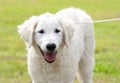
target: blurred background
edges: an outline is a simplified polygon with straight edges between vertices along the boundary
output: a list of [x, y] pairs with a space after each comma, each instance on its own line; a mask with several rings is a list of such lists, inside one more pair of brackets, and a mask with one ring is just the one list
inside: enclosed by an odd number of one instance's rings
[[[31, 80], [28, 74], [27, 68], [27, 64], [26, 53], [24, 42], [20, 37], [17, 32], [17, 26], [25, 21], [25, 20], [34, 15], [39, 15], [43, 13], [48, 12], [54, 13], [60, 10], [61, 9], [69, 7], [75, 7], [80, 8], [84, 10], [89, 14], [90, 14], [93, 19], [93, 20], [102, 19], [115, 18], [120, 17], [120, 0], [0, 0], [0, 83], [31, 83]], [[93, 79], [94, 83], [120, 83], [120, 21], [114, 21], [112, 22], [100, 23], [96, 23], [94, 24], [95, 28], [96, 45], [95, 56], [94, 54], [96, 63], [94, 71], [94, 75]], [[75, 79], [75, 83], [79, 83], [76, 81]]]

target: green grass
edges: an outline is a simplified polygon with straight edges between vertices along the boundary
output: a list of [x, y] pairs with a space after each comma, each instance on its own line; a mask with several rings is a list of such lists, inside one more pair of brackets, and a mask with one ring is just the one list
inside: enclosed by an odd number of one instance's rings
[[[25, 20], [31, 16], [34, 15], [40, 15], [40, 14], [48, 11], [54, 13], [60, 9], [72, 6], [84, 9], [86, 11], [91, 15], [93, 19], [105, 19], [109, 18], [118, 17], [120, 16], [120, 4], [119, 6], [120, 1], [118, 0], [51, 0], [47, 1], [43, 0], [0, 0], [0, 83], [31, 83], [31, 80], [28, 74], [27, 69], [27, 65], [26, 52], [24, 43], [20, 38], [17, 32], [17, 30], [16, 26], [20, 24]], [[120, 81], [120, 21], [115, 21], [117, 22], [100, 23], [96, 23], [95, 26], [96, 46], [95, 56], [96, 64], [94, 71], [94, 75], [93, 79], [94, 83], [119, 83]], [[76, 80], [75, 83], [79, 83]]]

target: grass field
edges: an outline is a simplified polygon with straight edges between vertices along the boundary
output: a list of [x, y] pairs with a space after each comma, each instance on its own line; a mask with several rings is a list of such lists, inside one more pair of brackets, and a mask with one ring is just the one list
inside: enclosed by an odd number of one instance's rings
[[[63, 8], [69, 7], [72, 6], [84, 9], [85, 10], [91, 15], [94, 20], [99, 19], [105, 19], [109, 18], [120, 17], [120, 0], [51, 0], [47, 1], [43, 0], [0, 0], [0, 83], [31, 83], [31, 79], [30, 79], [27, 71], [27, 67], [26, 52], [24, 43], [20, 38], [17, 32], [17, 30], [16, 26], [22, 23], [22, 22], [28, 18], [33, 15], [38, 15], [45, 12], [49, 11], [53, 13]], [[95, 55], [96, 65], [94, 71], [94, 75], [93, 79], [94, 83], [120, 83], [120, 21], [113, 21], [115, 22], [101, 23], [96, 23], [95, 26], [96, 47]], [[79, 83], [76, 80], [75, 83]]]

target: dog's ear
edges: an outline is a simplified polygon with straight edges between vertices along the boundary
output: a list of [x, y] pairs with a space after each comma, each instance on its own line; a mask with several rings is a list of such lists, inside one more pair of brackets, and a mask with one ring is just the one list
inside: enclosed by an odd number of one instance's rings
[[22, 24], [18, 26], [18, 31], [21, 36], [25, 41], [29, 48], [31, 46], [33, 42], [33, 38], [34, 30], [37, 25], [38, 20], [38, 16], [33, 16], [30, 18]]
[[63, 40], [66, 46], [68, 47], [70, 43], [72, 37], [74, 33], [73, 26], [73, 21], [70, 20], [60, 19], [59, 18], [59, 22], [61, 26], [63, 29]]

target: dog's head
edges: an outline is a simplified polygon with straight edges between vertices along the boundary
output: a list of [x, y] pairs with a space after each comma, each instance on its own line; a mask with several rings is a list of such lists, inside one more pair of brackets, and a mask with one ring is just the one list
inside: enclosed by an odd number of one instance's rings
[[36, 48], [40, 50], [39, 51], [43, 56], [45, 60], [49, 63], [50, 63], [54, 62], [58, 51], [66, 45], [68, 46], [67, 42], [69, 42], [69, 37], [67, 37], [67, 33], [65, 29], [64, 28], [63, 23], [59, 21], [58, 20], [54, 15], [50, 14], [46, 14], [42, 15], [38, 17], [36, 16], [31, 18], [22, 24], [23, 25], [18, 26], [18, 31], [23, 39], [24, 39], [26, 43], [29, 47], [33, 46], [38, 47]]

